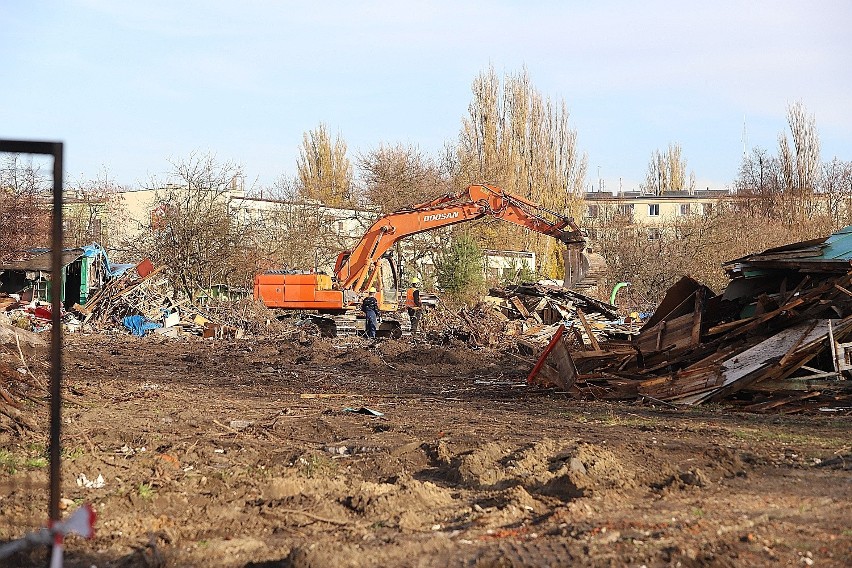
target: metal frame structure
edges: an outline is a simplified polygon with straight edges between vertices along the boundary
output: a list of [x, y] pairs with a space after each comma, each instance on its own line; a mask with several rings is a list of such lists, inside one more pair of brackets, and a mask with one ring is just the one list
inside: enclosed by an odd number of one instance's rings
[[[61, 427], [62, 334], [61, 317], [61, 294], [56, 293], [51, 295], [51, 320], [52, 324], [51, 337], [50, 434], [49, 459], [50, 471], [49, 518], [51, 526], [60, 520], [61, 464], [61, 449], [60, 445]], [[0, 153], [47, 155], [53, 157], [53, 198], [51, 236], [51, 278], [61, 277], [62, 269], [63, 229], [63, 142], [9, 140], [0, 139]]]

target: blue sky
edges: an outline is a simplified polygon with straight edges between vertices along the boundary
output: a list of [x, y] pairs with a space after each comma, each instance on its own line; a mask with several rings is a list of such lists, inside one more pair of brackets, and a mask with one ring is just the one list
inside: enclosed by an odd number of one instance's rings
[[652, 151], [679, 142], [700, 187], [723, 187], [733, 180], [742, 155], [744, 123], [748, 145], [776, 150], [788, 104], [799, 99], [816, 118], [824, 158], [852, 159], [852, 1], [726, 1], [470, 1], [441, 2], [367, 1], [285, 2], [259, 1], [70, 0], [2, 3], [0, 9], [3, 88], [0, 92], [0, 137], [65, 141], [67, 177], [92, 180], [105, 170], [116, 182], [133, 187], [169, 171], [169, 162], [201, 152], [243, 165], [249, 184], [268, 185], [281, 175], [293, 175], [303, 133], [323, 122], [347, 141], [351, 157], [385, 143], [411, 143], [427, 153], [437, 153], [447, 141], [455, 140], [470, 100], [470, 82], [491, 64], [500, 76], [527, 68], [535, 87], [544, 95], [567, 103], [581, 150], [588, 154], [588, 183], [597, 185], [598, 171], [607, 189], [633, 189], [642, 180]]

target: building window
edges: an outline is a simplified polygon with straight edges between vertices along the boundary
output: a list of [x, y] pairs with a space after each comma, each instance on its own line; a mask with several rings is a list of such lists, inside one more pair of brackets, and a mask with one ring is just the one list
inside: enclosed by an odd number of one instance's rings
[[619, 215], [623, 215], [628, 216], [632, 220], [634, 209], [633, 204], [619, 204], [617, 210]]
[[649, 204], [648, 207], [648, 215], [651, 216], [659, 216], [659, 204]]
[[588, 205], [586, 209], [586, 218], [590, 218], [594, 219], [599, 217], [599, 205], [596, 204], [592, 205]]
[[660, 236], [660, 232], [659, 228], [658, 228], [653, 227], [648, 229], [648, 239], [653, 241], [654, 240], [659, 240], [661, 235]]
[[681, 216], [686, 216], [691, 214], [691, 204], [680, 204], [679, 208], [679, 212]]
[[706, 203], [704, 204], [703, 205], [703, 211], [704, 215], [708, 215], [712, 213], [713, 209], [713, 207], [712, 203]]

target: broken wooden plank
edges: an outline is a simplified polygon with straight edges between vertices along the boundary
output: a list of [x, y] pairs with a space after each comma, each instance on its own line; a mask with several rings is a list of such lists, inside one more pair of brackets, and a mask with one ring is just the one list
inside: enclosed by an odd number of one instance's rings
[[701, 335], [701, 329], [703, 321], [703, 313], [705, 301], [705, 288], [701, 288], [695, 291], [695, 305], [693, 315], [693, 322], [691, 334], [691, 345], [697, 345], [700, 343]]
[[527, 378], [527, 384], [531, 384], [541, 368], [545, 363], [547, 357], [561, 339], [565, 331], [565, 325], [560, 325], [548, 344], [542, 352], [533, 368]]
[[809, 399], [814, 398], [820, 395], [820, 391], [812, 391], [789, 396], [784, 398], [750, 405], [743, 407], [742, 410], [753, 412], [761, 412], [772, 409], [778, 408], [784, 405]]
[[511, 303], [520, 313], [525, 319], [530, 317], [530, 312], [523, 303], [518, 296], [512, 296], [508, 299]]
[[588, 321], [582, 311], [583, 310], [577, 309], [577, 315], [585, 331], [589, 338], [590, 343], [594, 351], [600, 350], [600, 346], [595, 337], [590, 326]]

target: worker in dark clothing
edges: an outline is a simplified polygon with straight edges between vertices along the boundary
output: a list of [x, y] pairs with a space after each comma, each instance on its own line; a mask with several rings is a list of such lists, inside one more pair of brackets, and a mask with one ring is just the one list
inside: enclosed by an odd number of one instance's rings
[[406, 296], [406, 304], [407, 312], [409, 316], [411, 324], [411, 334], [413, 339], [417, 334], [422, 307], [419, 288], [418, 290], [419, 280], [416, 276], [411, 281], [411, 286], [407, 289]]
[[375, 296], [376, 292], [376, 288], [372, 287], [368, 289], [368, 296], [364, 298], [361, 305], [361, 309], [364, 313], [366, 318], [366, 334], [368, 338], [374, 339], [376, 338], [378, 307], [378, 303]]

